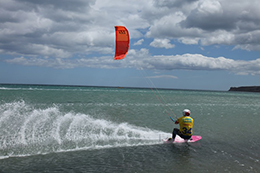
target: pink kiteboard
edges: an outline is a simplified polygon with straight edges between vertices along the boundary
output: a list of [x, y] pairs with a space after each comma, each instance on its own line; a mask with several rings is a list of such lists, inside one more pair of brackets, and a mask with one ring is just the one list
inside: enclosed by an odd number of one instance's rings
[[171, 139], [172, 140], [167, 140], [170, 138], [163, 139], [163, 142], [166, 143], [183, 143], [187, 142], [190, 143], [198, 141], [203, 137], [200, 136], [192, 135], [191, 139], [187, 140], [181, 138], [180, 136], [176, 135], [176, 137], [174, 141]]

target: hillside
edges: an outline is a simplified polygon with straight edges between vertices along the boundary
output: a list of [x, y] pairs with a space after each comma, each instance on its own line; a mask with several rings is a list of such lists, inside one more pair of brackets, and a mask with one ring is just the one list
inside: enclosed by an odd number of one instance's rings
[[260, 86], [243, 86], [239, 87], [232, 87], [228, 90], [231, 91], [236, 91], [251, 92], [260, 92]]

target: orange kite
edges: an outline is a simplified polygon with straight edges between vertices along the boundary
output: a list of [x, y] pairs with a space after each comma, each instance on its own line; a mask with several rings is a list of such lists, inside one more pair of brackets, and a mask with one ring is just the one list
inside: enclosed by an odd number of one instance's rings
[[129, 47], [129, 33], [127, 29], [123, 26], [115, 26], [116, 39], [115, 46], [115, 55], [114, 59], [116, 60], [120, 60], [124, 58], [126, 55], [128, 51]]

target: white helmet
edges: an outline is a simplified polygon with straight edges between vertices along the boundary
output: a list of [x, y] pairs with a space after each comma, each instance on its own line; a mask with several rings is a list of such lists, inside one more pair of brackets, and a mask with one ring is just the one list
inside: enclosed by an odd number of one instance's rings
[[183, 112], [183, 116], [189, 116], [191, 112], [190, 111], [189, 109], [184, 109]]

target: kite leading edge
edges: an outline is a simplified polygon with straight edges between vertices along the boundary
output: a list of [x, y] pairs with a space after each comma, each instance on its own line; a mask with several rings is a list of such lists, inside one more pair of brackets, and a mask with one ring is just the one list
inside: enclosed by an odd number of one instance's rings
[[115, 46], [115, 55], [114, 59], [116, 60], [120, 60], [124, 58], [126, 55], [128, 51], [129, 47], [129, 33], [127, 29], [123, 26], [115, 26], [116, 39]]

